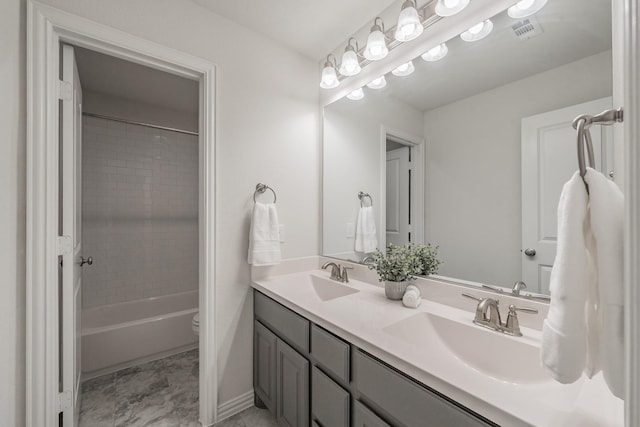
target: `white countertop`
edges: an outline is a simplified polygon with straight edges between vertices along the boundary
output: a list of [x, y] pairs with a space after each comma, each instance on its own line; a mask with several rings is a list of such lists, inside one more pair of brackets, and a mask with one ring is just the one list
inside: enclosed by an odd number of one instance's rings
[[[503, 426], [596, 427], [612, 427], [623, 426], [623, 401], [613, 396], [609, 391], [600, 374], [592, 380], [584, 378], [573, 384], [563, 385], [548, 378], [523, 379], [517, 383], [483, 372], [455, 355], [435, 335], [428, 340], [418, 336], [412, 341], [398, 337], [391, 326], [418, 313], [450, 319], [477, 329], [479, 342], [486, 336], [488, 344], [496, 340], [482, 334], [494, 334], [508, 340], [521, 340], [523, 345], [539, 347], [540, 331], [523, 325], [524, 314], [520, 320], [524, 337], [509, 337], [472, 324], [475, 311], [474, 301], [464, 302], [456, 286], [443, 288], [419, 278], [423, 296], [422, 303], [418, 309], [405, 308], [400, 301], [387, 300], [382, 286], [369, 283], [370, 275], [357, 265], [351, 277], [365, 278], [368, 282], [352, 279], [348, 285], [360, 292], [323, 302], [315, 297], [310, 286], [296, 286], [308, 280], [310, 274], [329, 278], [329, 272], [317, 269], [321, 258], [314, 257], [269, 270], [254, 270], [252, 287], [260, 291], [312, 321], [474, 411]], [[515, 360], [492, 345], [477, 349], [501, 363], [510, 363], [517, 373], [519, 360]], [[540, 366], [524, 366], [520, 367], [524, 375]], [[467, 292], [486, 297], [482, 291], [464, 288]], [[455, 306], [442, 304], [449, 299], [456, 302]], [[508, 296], [499, 296], [510, 304]], [[537, 306], [527, 302], [520, 305]], [[431, 296], [440, 302], [430, 301]]]

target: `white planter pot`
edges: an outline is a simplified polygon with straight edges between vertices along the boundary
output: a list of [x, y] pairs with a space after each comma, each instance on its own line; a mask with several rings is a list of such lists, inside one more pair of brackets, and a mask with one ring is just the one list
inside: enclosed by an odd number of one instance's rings
[[395, 300], [401, 300], [410, 281], [403, 281], [399, 282], [391, 281], [385, 281], [385, 294], [388, 299]]

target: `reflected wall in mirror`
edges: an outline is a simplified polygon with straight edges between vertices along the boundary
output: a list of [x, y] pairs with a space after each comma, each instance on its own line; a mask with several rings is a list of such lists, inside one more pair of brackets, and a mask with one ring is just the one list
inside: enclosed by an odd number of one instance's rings
[[[577, 168], [576, 138], [569, 122], [580, 113], [595, 114], [611, 106], [612, 83], [611, 38], [611, 3], [607, 0], [551, 0], [536, 14], [523, 20], [512, 19], [504, 12], [492, 18], [494, 30], [488, 37], [476, 42], [466, 42], [457, 37], [447, 42], [448, 54], [438, 62], [414, 58], [415, 73], [404, 77], [386, 75], [387, 85], [381, 89], [364, 88], [363, 100], [340, 99], [324, 109], [323, 255], [360, 261], [368, 254], [355, 250], [360, 190], [372, 196], [379, 249], [388, 242], [428, 242], [439, 247], [442, 263], [438, 275], [471, 282], [510, 288], [516, 281], [525, 280], [528, 291], [547, 294], [550, 270], [555, 256], [556, 210], [561, 188]], [[610, 128], [592, 129], [597, 150], [597, 167], [607, 173], [614, 170], [612, 138]]]

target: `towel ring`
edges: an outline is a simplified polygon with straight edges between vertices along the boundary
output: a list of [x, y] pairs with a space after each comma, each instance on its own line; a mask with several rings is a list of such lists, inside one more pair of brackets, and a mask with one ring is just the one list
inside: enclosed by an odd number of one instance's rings
[[577, 130], [577, 145], [579, 173], [589, 194], [589, 188], [585, 178], [587, 165], [585, 160], [584, 147], [586, 144], [589, 163], [590, 168], [595, 168], [595, 159], [592, 140], [589, 129], [592, 124], [603, 125], [611, 125], [617, 123], [623, 122], [623, 108], [605, 110], [599, 114], [594, 116], [586, 115], [581, 115], [575, 118], [572, 123], [573, 128]]
[[277, 197], [276, 193], [275, 192], [272, 188], [267, 185], [262, 183], [258, 183], [256, 186], [253, 197], [254, 203], [256, 203], [256, 194], [260, 193], [261, 194], [265, 193], [267, 189], [271, 191], [273, 194], [274, 198], [273, 203], [276, 203]]
[[358, 197], [360, 200], [361, 207], [364, 207], [364, 198], [369, 198], [370, 203], [369, 207], [373, 205], [373, 201], [371, 196], [367, 193], [361, 191], [358, 193]]

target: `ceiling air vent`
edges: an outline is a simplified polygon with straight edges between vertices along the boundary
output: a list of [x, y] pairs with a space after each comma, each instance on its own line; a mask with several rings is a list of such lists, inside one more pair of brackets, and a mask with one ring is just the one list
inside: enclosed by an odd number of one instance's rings
[[526, 40], [532, 38], [541, 34], [544, 32], [541, 26], [533, 15], [516, 23], [512, 25], [512, 29], [517, 37], [522, 40]]

